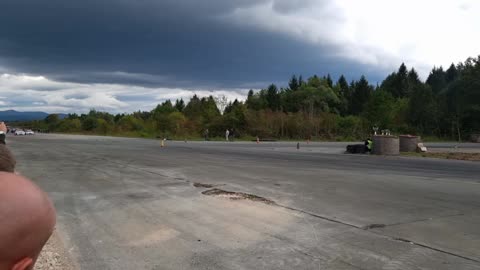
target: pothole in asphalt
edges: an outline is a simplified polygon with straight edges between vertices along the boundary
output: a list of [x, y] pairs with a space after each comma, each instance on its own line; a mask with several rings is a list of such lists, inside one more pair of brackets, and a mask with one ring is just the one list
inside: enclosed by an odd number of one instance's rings
[[387, 226], [384, 224], [372, 224], [368, 225], [362, 228], [365, 230], [375, 229], [380, 228], [384, 228]]
[[232, 192], [219, 189], [214, 188], [216, 189], [213, 189], [202, 192], [204, 195], [217, 197], [224, 198], [232, 200], [246, 200], [265, 203], [266, 204], [275, 204], [275, 202], [271, 200], [265, 198], [250, 194], [238, 192]]
[[194, 187], [201, 188], [212, 188], [215, 186], [211, 184], [197, 183], [197, 182], [193, 184]]

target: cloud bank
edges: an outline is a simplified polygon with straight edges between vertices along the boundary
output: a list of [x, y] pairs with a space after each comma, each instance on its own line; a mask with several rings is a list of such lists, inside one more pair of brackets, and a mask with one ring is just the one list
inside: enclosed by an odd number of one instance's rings
[[305, 76], [331, 74], [334, 78], [344, 73], [350, 80], [365, 75], [373, 82], [379, 81], [403, 62], [416, 68], [424, 78], [433, 66], [445, 66], [479, 54], [480, 36], [476, 34], [480, 28], [480, 2], [473, 0], [450, 1], [446, 0], [400, 1], [356, 0], [181, 0], [154, 0], [132, 1], [128, 0], [78, 1], [51, 0], [47, 1], [27, 0], [5, 0], [0, 11], [0, 74], [5, 74], [0, 81], [0, 96], [6, 96], [0, 103], [0, 107], [67, 111], [84, 110], [89, 106], [112, 111], [130, 111], [134, 108], [147, 108], [163, 98], [174, 98], [193, 93], [195, 89], [221, 89], [227, 93], [244, 93], [246, 89], [266, 87], [271, 82], [283, 85], [292, 74], [301, 74]]
[[210, 96], [211, 95], [215, 97], [224, 96], [231, 100], [237, 99], [243, 100], [246, 95], [245, 90], [192, 90], [165, 88], [149, 88], [141, 86], [137, 86], [116, 84], [90, 84], [52, 81], [42, 76], [17, 75], [3, 74], [0, 78], [0, 107], [4, 107], [21, 111], [44, 111], [50, 113], [69, 113], [73, 112], [82, 113], [88, 112], [90, 109], [94, 109], [116, 113], [131, 112], [141, 110], [150, 110], [160, 103], [168, 99], [174, 100], [179, 99], [189, 100], [194, 94], [200, 97]]

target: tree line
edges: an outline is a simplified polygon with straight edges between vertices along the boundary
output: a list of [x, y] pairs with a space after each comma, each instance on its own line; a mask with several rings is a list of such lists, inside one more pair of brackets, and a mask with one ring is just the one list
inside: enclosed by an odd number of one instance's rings
[[247, 138], [306, 139], [350, 140], [364, 138], [372, 133], [372, 126], [378, 126], [380, 130], [387, 129], [398, 134], [412, 134], [437, 137], [443, 139], [464, 139], [472, 133], [480, 132], [480, 56], [446, 68], [434, 67], [426, 80], [422, 82], [414, 68], [408, 69], [404, 63], [394, 72], [388, 75], [381, 83], [374, 86], [363, 76], [349, 83], [342, 74], [335, 83], [329, 75], [320, 77], [316, 75], [306, 79], [301, 76], [292, 76], [288, 82], [288, 87], [280, 88], [273, 84], [259, 91], [250, 90], [245, 101], [229, 101], [224, 97], [216, 98], [212, 96], [201, 98], [195, 95], [186, 103], [181, 99], [173, 102], [168, 100], [159, 105], [151, 111], [140, 111], [129, 114], [114, 114], [92, 110], [87, 114], [70, 114], [62, 120], [54, 114], [41, 121], [35, 121], [24, 124], [36, 129], [44, 129], [52, 132], [81, 133], [151, 137], [163, 137], [177, 139], [202, 137], [207, 128], [211, 137], [222, 137], [227, 129], [234, 129], [237, 136]]

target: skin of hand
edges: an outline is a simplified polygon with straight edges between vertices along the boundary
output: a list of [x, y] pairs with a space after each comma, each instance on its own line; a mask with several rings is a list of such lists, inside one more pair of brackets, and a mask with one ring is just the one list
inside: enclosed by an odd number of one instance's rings
[[4, 122], [0, 122], [0, 131], [3, 131], [5, 134], [7, 131], [7, 127], [5, 123]]

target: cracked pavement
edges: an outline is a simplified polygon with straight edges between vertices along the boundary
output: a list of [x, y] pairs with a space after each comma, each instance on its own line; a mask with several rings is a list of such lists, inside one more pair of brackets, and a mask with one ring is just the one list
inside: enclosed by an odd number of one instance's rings
[[[343, 155], [344, 143], [320, 143], [302, 144], [298, 151], [295, 143], [278, 143], [168, 142], [163, 149], [158, 141], [107, 137], [52, 135], [8, 138], [9, 145], [18, 160], [18, 170], [38, 183], [53, 199], [58, 211], [57, 232], [75, 268], [80, 269], [480, 269], [480, 163], [463, 161], [410, 158]], [[216, 189], [241, 195], [241, 199], [231, 200], [221, 192], [211, 192], [216, 196], [206, 196], [201, 192]], [[449, 147], [440, 143], [435, 147]], [[477, 151], [476, 145], [470, 151]]]

